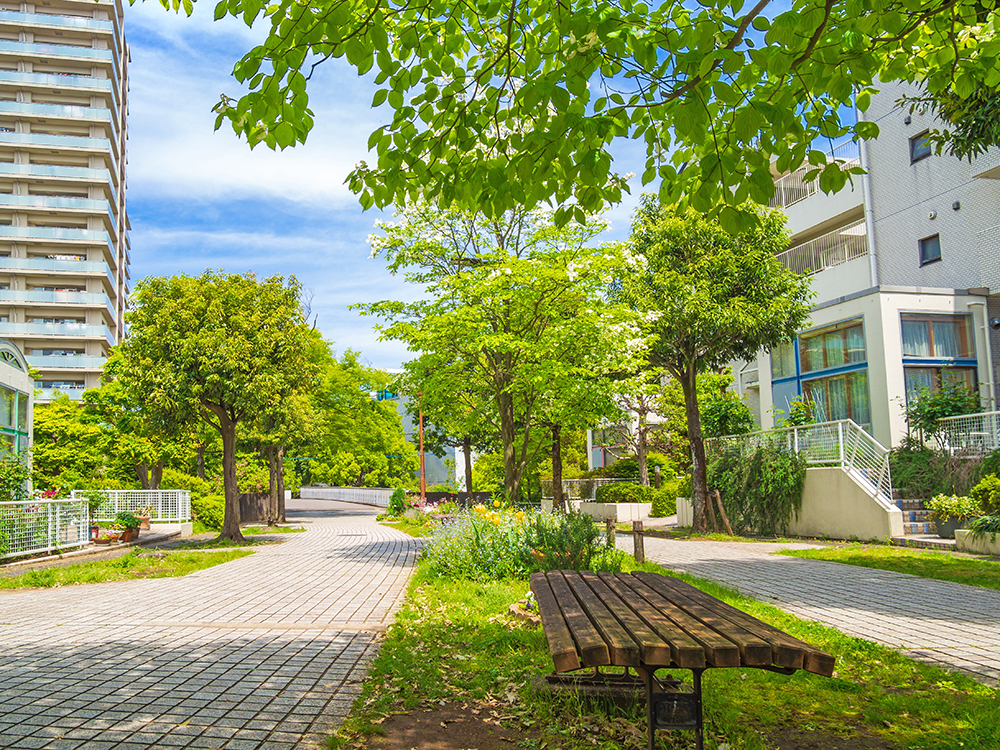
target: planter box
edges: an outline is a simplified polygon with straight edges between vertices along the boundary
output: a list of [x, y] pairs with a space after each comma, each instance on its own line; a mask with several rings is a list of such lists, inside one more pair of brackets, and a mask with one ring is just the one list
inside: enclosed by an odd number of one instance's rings
[[[549, 498], [543, 497], [541, 501], [541, 511], [549, 513], [553, 511], [553, 498]], [[572, 510], [576, 511], [580, 511], [583, 501], [579, 499], [574, 499], [569, 501], [569, 504]]]
[[596, 519], [614, 518], [618, 521], [625, 522], [648, 519], [653, 503], [609, 503], [583, 502], [580, 507], [581, 511]]
[[935, 520], [935, 526], [939, 537], [949, 539], [956, 538], [956, 532], [961, 529], [965, 529], [967, 525], [972, 519], [968, 518], [962, 519], [955, 517], [946, 517], [948, 518]]
[[1000, 556], [1000, 534], [997, 534], [995, 541], [991, 541], [991, 535], [987, 534], [978, 538], [973, 538], [971, 530], [956, 530], [956, 548], [961, 551]]

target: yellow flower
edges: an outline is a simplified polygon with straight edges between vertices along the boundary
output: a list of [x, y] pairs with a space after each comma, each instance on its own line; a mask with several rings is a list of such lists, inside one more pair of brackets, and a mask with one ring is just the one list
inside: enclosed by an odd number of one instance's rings
[[518, 511], [515, 515], [515, 516], [519, 521], [523, 521], [526, 517], [523, 511]]
[[493, 503], [494, 507], [498, 508], [501, 507], [501, 502], [498, 500], [494, 500]]

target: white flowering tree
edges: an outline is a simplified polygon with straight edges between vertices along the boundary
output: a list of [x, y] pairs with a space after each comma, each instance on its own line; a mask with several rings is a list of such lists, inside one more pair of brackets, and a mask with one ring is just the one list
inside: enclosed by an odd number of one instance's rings
[[[515, 209], [489, 220], [482, 213], [440, 209], [424, 202], [407, 208], [370, 238], [373, 256], [384, 256], [392, 273], [403, 272], [407, 280], [424, 286], [428, 298], [415, 303], [385, 302], [358, 306], [365, 313], [385, 319], [387, 324], [378, 326], [383, 338], [403, 340], [420, 358], [421, 386], [429, 402], [460, 415], [459, 422], [490, 426], [503, 449], [505, 495], [517, 500], [526, 468], [544, 446], [539, 431], [589, 425], [615, 410], [608, 373], [628, 369], [641, 340], [628, 312], [606, 300], [605, 291], [619, 270], [620, 254], [616, 247], [595, 247], [590, 244], [605, 225], [599, 220], [557, 228], [548, 213]], [[430, 419], [448, 421], [444, 413]]]

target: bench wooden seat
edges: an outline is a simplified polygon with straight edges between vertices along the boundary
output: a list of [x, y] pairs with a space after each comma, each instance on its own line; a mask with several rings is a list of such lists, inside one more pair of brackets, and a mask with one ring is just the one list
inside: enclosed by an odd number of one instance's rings
[[[650, 750], [654, 747], [655, 729], [694, 729], [699, 750], [703, 747], [701, 675], [705, 669], [737, 667], [765, 669], [789, 675], [800, 668], [819, 675], [832, 676], [836, 658], [675, 578], [652, 573], [617, 574], [568, 571], [532, 574], [531, 583], [557, 675], [586, 668], [619, 667], [636, 670], [646, 689]], [[679, 692], [679, 680], [660, 681], [654, 673], [661, 668], [692, 670], [694, 689], [691, 693]], [[588, 678], [573, 677], [573, 684], [586, 684]]]

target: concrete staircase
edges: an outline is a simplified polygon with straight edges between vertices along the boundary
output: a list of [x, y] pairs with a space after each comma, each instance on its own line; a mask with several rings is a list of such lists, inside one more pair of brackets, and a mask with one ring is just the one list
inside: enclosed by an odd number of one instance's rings
[[934, 522], [929, 518], [931, 511], [927, 510], [922, 499], [913, 499], [903, 498], [898, 490], [893, 490], [893, 501], [903, 514], [904, 537], [892, 537], [892, 543], [897, 546], [916, 547], [930, 549], [955, 550], [955, 539], [943, 539], [937, 536]]

